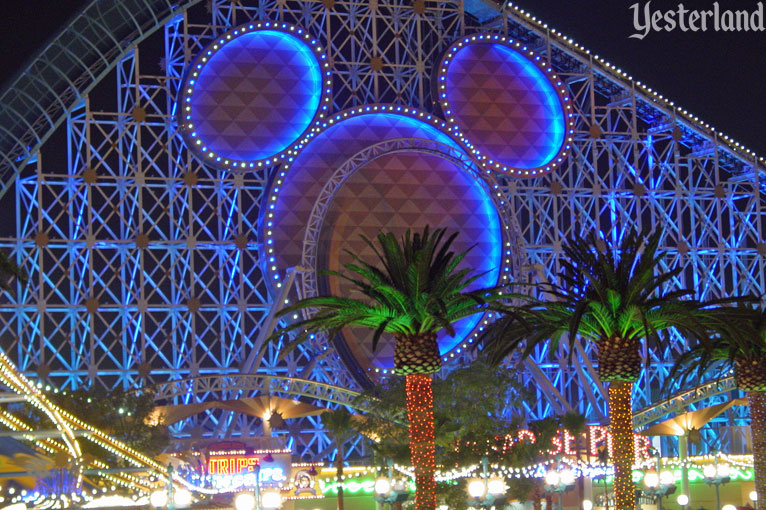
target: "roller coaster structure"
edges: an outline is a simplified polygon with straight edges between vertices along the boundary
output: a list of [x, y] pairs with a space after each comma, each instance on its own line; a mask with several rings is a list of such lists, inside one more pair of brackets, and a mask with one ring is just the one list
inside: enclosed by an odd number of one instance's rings
[[[227, 172], [199, 163], [179, 136], [175, 109], [179, 86], [193, 58], [216, 36], [248, 20], [274, 20], [304, 27], [326, 47], [333, 76], [332, 112], [373, 104], [410, 105], [439, 116], [433, 93], [434, 64], [454, 40], [477, 31], [508, 35], [547, 59], [565, 84], [576, 115], [573, 149], [562, 167], [547, 176], [521, 179], [498, 176], [498, 189], [508, 203], [523, 253], [514, 278], [555, 281], [562, 239], [595, 228], [615, 237], [614, 225], [661, 228], [669, 265], [683, 266], [677, 284], [695, 289], [701, 298], [765, 290], [762, 187], [764, 165], [753, 154], [619, 70], [510, 4], [496, 11], [461, 1], [372, 2], [313, 0], [177, 2], [124, 0], [91, 3], [0, 97], [0, 192], [15, 221], [7, 226], [0, 244], [29, 275], [29, 284], [0, 306], [2, 348], [25, 374], [66, 389], [85, 385], [134, 387], [250, 372], [255, 363], [264, 375], [307, 379], [357, 392], [361, 385], [326, 343], [306, 344], [281, 361], [277, 346], [270, 346], [262, 360], [250, 356], [274, 324], [273, 313], [284, 295], [269, 292], [259, 223], [276, 168], [268, 167], [246, 173]], [[574, 353], [537, 351], [520, 376], [539, 391], [527, 410], [531, 418], [576, 409], [595, 422], [605, 422], [605, 390], [596, 377], [589, 346]], [[683, 338], [670, 350], [643, 352], [649, 366], [636, 386], [635, 406], [643, 409], [669, 396], [668, 369], [674, 354], [683, 350]], [[258, 420], [212, 410], [173, 427], [179, 438], [198, 433], [243, 436], [259, 432]], [[308, 417], [289, 440], [296, 454], [314, 457], [332, 455], [333, 447], [318, 417]], [[241, 391], [231, 388], [223, 392], [197, 391], [168, 395], [166, 403], [182, 403], [209, 398], [234, 398]], [[743, 425], [741, 409], [734, 408], [717, 420], [720, 425]], [[711, 448], [727, 444], [729, 428], [707, 436]], [[714, 392], [691, 407], [729, 399], [730, 393]], [[363, 454], [360, 442], [348, 454]]]

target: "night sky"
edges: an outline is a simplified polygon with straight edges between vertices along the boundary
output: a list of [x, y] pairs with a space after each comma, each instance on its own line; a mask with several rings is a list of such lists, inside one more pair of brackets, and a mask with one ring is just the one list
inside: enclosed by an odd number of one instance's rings
[[[651, 32], [642, 40], [628, 38], [634, 33], [632, 0], [515, 0], [515, 3], [622, 69], [728, 135], [733, 137], [761, 155], [766, 157], [766, 138], [761, 127], [766, 111], [766, 95], [763, 91], [766, 74], [766, 32], [716, 32], [709, 28], [706, 32], [683, 32], [678, 28], [671, 32]], [[0, 83], [12, 77], [29, 57], [55, 33], [78, 8], [86, 3], [82, 0], [3, 0], [3, 12], [0, 18], [0, 42], [3, 52]], [[756, 9], [759, 3], [752, 0], [719, 0], [720, 9]], [[651, 10], [678, 10], [679, 0], [651, 0]], [[687, 9], [713, 9], [714, 0], [689, 0], [683, 3]], [[646, 2], [642, 1], [638, 4], [642, 13]]]

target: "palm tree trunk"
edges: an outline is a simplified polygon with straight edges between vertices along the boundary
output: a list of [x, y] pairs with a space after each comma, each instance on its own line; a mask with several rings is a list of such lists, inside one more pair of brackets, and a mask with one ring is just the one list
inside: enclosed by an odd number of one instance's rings
[[337, 441], [337, 449], [336, 472], [336, 477], [338, 486], [337, 499], [337, 510], [344, 510], [343, 491], [343, 442], [339, 438]]
[[611, 431], [613, 440], [612, 463], [614, 467], [614, 484], [615, 506], [616, 510], [633, 510], [635, 506], [635, 489], [632, 479], [632, 467], [634, 460], [634, 433], [632, 423], [632, 382], [612, 381], [609, 385], [609, 411], [611, 426]]
[[756, 506], [758, 510], [766, 510], [766, 392], [749, 391], [748, 396], [750, 408], [750, 420], [754, 466], [755, 487], [757, 494]]
[[435, 462], [434, 425], [432, 379], [430, 374], [411, 374], [406, 376], [406, 407], [409, 424], [409, 445], [412, 464], [415, 470], [416, 486], [416, 510], [435, 510], [436, 502], [436, 485], [434, 480]]
[[532, 478], [533, 488], [532, 494], [533, 504], [533, 510], [542, 510], [542, 504], [541, 500], [543, 496], [543, 493], [541, 489], [541, 485], [537, 478]]

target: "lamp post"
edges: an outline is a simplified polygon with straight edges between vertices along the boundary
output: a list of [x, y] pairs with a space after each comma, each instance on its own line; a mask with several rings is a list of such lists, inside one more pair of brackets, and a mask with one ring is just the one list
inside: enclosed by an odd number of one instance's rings
[[172, 478], [173, 472], [173, 468], [172, 464], [168, 464], [167, 471], [168, 485], [167, 483], [168, 497], [168, 501], [167, 506], [168, 510], [175, 510], [175, 504], [174, 499]]
[[281, 507], [282, 503], [282, 499], [280, 493], [275, 490], [264, 491], [262, 499], [259, 491], [256, 492], [257, 496], [255, 496], [249, 492], [242, 492], [235, 497], [234, 504], [236, 510], [275, 510]]
[[[242, 492], [236, 496], [234, 502], [236, 510], [269, 510], [281, 507], [282, 503], [281, 494], [277, 491], [265, 491], [262, 495], [260, 484], [260, 475], [261, 467], [260, 461], [254, 465], [255, 478], [254, 495], [249, 492]], [[263, 458], [263, 462], [273, 462], [274, 460], [269, 452]]]
[[260, 481], [260, 460], [255, 466], [255, 502], [256, 510], [262, 510], [261, 507]]
[[644, 483], [646, 487], [644, 490], [645, 493], [655, 496], [657, 500], [658, 510], [662, 510], [662, 497], [675, 493], [676, 489], [675, 481], [672, 472], [668, 471], [663, 471], [658, 474], [656, 471], [649, 471], [644, 477]]
[[563, 493], [567, 492], [575, 487], [575, 477], [574, 472], [570, 469], [565, 469], [563, 470], [554, 470], [548, 471], [545, 475], [545, 488], [547, 492], [558, 494], [558, 510], [563, 510]]
[[504, 480], [499, 477], [489, 477], [488, 466], [488, 459], [485, 455], [482, 459], [482, 477], [470, 480], [466, 488], [469, 496], [468, 503], [472, 505], [477, 505], [481, 507], [489, 508], [493, 506], [502, 506], [506, 501], [506, 494], [507, 488]]
[[167, 485], [165, 490], [160, 489], [154, 492], [150, 495], [150, 505], [156, 508], [165, 508], [168, 510], [175, 510], [178, 508], [185, 508], [191, 505], [192, 497], [191, 493], [185, 489], [181, 489], [175, 490], [173, 486], [172, 477], [174, 471], [172, 465], [169, 464], [167, 468]]
[[708, 485], [714, 485], [716, 496], [716, 510], [721, 510], [720, 499], [720, 485], [730, 482], [730, 468], [728, 464], [717, 464], [717, 456], [713, 465], [708, 464], [703, 469], [703, 474], [705, 481]]

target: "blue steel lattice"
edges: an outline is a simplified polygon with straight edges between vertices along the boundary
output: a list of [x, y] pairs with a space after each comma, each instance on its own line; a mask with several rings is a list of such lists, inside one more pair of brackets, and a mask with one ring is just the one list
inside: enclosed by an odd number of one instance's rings
[[93, 1], [59, 34], [47, 46], [29, 65], [24, 71], [18, 74], [0, 96], [0, 104], [4, 105], [0, 113], [0, 197], [4, 195], [17, 175], [77, 105], [114, 67], [130, 50], [132, 45], [146, 38], [170, 19], [200, 1], [192, 0], [173, 2], [166, 0], [122, 0], [108, 3]]
[[[562, 239], [595, 228], [612, 233], [612, 226], [634, 224], [664, 229], [663, 248], [670, 252], [669, 263], [684, 267], [677, 284], [693, 287], [704, 297], [765, 289], [761, 165], [712, 131], [554, 33], [512, 8], [489, 24], [478, 25], [459, 3], [428, 1], [421, 10], [406, 2], [388, 2], [373, 9], [368, 2], [287, 1], [246, 3], [215, 0], [210, 14], [201, 9], [182, 12], [168, 22], [159, 15], [143, 26], [144, 34], [164, 23], [163, 42], [149, 40], [122, 55], [109, 79], [117, 83], [116, 92], [94, 74], [87, 90], [94, 89], [66, 116], [67, 166], [48, 165], [44, 157], [26, 169], [4, 201], [16, 216], [15, 231], [0, 240], [30, 275], [30, 284], [9, 303], [0, 304], [0, 330], [4, 349], [25, 372], [66, 388], [90, 384], [127, 387], [215, 373], [235, 373], [252, 349], [275, 301], [266, 289], [258, 227], [273, 168], [237, 175], [206, 167], [191, 156], [177, 130], [174, 106], [182, 76], [191, 60], [213, 38], [250, 19], [267, 19], [305, 26], [326, 46], [333, 73], [333, 111], [376, 103], [412, 105], [435, 114], [431, 101], [432, 64], [450, 43], [467, 33], [490, 30], [520, 40], [548, 60], [567, 87], [574, 111], [575, 129], [572, 152], [561, 169], [545, 177], [522, 180], [502, 179], [498, 188], [513, 210], [527, 261], [515, 279], [555, 281]], [[605, 419], [604, 391], [594, 377], [593, 354], [588, 346], [575, 353], [539, 351], [519, 375], [538, 391], [538, 399], [528, 405], [530, 419], [576, 408], [594, 422]], [[354, 389], [356, 384], [331, 350], [315, 352], [308, 346], [280, 362], [273, 346], [260, 363], [264, 373], [299, 376]], [[260, 430], [254, 420], [212, 411], [176, 425], [173, 432], [183, 439], [205, 433], [248, 435]], [[635, 389], [637, 409], [664, 398], [670, 359], [684, 347], [682, 338], [671, 350], [644, 353], [653, 362]], [[291, 440], [298, 455], [331, 455], [332, 447], [318, 417], [296, 423]], [[233, 395], [202, 393], [173, 398], [178, 403]], [[721, 417], [717, 423], [743, 424], [736, 410]], [[59, 148], [45, 146], [42, 156]], [[348, 450], [358, 456], [362, 447]]]

